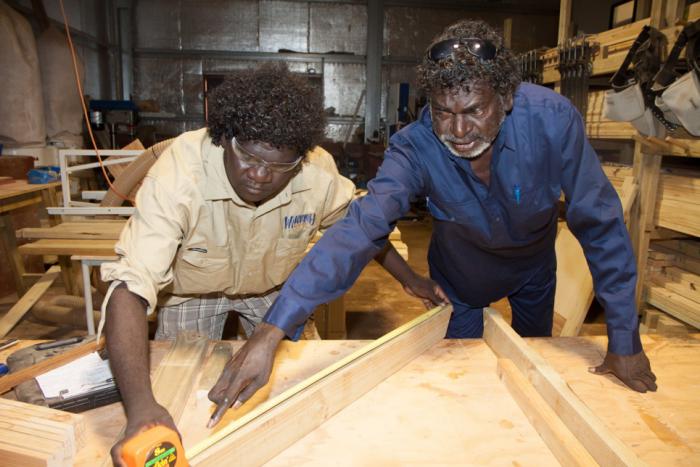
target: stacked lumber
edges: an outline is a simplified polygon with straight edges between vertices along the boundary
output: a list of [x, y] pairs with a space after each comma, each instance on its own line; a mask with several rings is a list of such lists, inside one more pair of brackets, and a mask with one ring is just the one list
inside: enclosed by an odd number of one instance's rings
[[616, 165], [606, 164], [602, 165], [603, 170], [615, 189], [619, 193], [626, 177], [633, 175], [633, 170], [631, 166]]
[[71, 466], [77, 450], [85, 446], [85, 424], [82, 416], [48, 408], [0, 398], [0, 412], [3, 416], [0, 420], [0, 466], [21, 466], [25, 467], [42, 466]]
[[588, 104], [585, 117], [586, 133], [589, 138], [612, 139], [629, 139], [637, 134], [637, 130], [628, 122], [613, 121], [604, 117], [603, 112], [605, 96], [605, 91], [594, 91], [588, 93]]
[[[661, 227], [693, 236], [700, 236], [700, 172], [688, 170], [672, 170], [664, 169], [660, 177], [659, 188], [655, 210], [655, 225]], [[616, 190], [620, 193], [625, 177], [632, 175], [632, 167], [622, 166], [603, 165], [603, 169]]]
[[647, 265], [648, 273], [647, 287], [648, 293], [647, 302], [683, 322], [700, 329], [700, 265], [700, 240], [687, 239], [685, 240], [668, 240], [653, 242], [651, 248]]
[[695, 236], [700, 236], [700, 174], [689, 171], [679, 173], [662, 173], [660, 180], [659, 194], [655, 212], [656, 225]]
[[640, 324], [640, 333], [645, 334], [658, 334], [666, 336], [684, 336], [698, 331], [694, 328], [687, 325], [681, 321], [676, 319], [672, 316], [654, 307], [648, 306], [642, 312], [642, 318]]

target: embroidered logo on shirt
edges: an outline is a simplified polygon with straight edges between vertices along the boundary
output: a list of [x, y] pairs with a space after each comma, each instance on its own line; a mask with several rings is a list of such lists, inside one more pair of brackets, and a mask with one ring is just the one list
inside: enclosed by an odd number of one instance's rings
[[316, 213], [310, 213], [308, 214], [303, 214], [291, 216], [284, 216], [284, 229], [287, 230], [295, 229], [301, 226], [306, 225], [313, 226], [315, 222]]

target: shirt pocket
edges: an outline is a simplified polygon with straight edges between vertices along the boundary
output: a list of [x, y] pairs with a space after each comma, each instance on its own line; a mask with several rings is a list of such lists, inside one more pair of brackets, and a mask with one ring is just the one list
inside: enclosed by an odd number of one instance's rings
[[222, 251], [213, 251], [209, 250], [205, 253], [200, 249], [193, 249], [187, 248], [180, 256], [174, 267], [175, 284], [175, 293], [195, 294], [217, 292], [222, 291], [231, 286], [232, 276], [230, 265], [230, 258]]
[[510, 220], [510, 226], [513, 233], [517, 236], [522, 236], [543, 231], [548, 227], [557, 208], [557, 204], [553, 202], [548, 195], [549, 191], [547, 186], [542, 186], [521, 192], [518, 198], [512, 193], [508, 205], [508, 213]]
[[278, 240], [273, 260], [274, 263], [270, 265], [269, 272], [270, 279], [277, 285], [285, 282], [288, 277], [296, 266], [302, 259], [306, 251], [309, 242], [305, 235], [303, 238], [290, 239], [282, 238]]
[[455, 222], [463, 225], [472, 227], [479, 223], [479, 217], [478, 213], [480, 209], [479, 203], [475, 200], [449, 201], [440, 200], [439, 198], [427, 198], [427, 207], [433, 218], [439, 221]]

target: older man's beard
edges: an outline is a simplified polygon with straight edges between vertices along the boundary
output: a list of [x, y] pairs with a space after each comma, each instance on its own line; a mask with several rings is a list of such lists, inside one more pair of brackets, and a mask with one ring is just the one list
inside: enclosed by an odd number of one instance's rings
[[[452, 154], [458, 157], [471, 160], [479, 157], [493, 144], [499, 133], [502, 124], [505, 119], [506, 113], [502, 106], [499, 113], [501, 113], [498, 124], [495, 128], [492, 134], [485, 135], [477, 134], [471, 134], [459, 139], [455, 138], [451, 135], [447, 134], [442, 134], [438, 135], [439, 138], [445, 145]], [[465, 141], [468, 143], [474, 141], [479, 143], [466, 153], [461, 153], [457, 151], [453, 144], [466, 144]]]

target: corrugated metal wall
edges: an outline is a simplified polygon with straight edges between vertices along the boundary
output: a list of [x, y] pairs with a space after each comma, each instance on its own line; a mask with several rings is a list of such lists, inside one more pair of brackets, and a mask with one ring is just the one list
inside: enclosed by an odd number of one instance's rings
[[[249, 66], [260, 60], [286, 59], [294, 71], [322, 73], [325, 108], [334, 108], [327, 134], [331, 139], [342, 140], [366, 84], [367, 24], [367, 5], [360, 2], [313, 2], [270, 0], [139, 0], [133, 4], [134, 52], [133, 98], [137, 100], [153, 99], [160, 104], [160, 118], [147, 118], [164, 136], [203, 126], [203, 74], [221, 73]], [[525, 50], [556, 41], [557, 16], [510, 15], [483, 11], [477, 14], [461, 9], [388, 6], [384, 10], [384, 26], [382, 80], [382, 117], [386, 117], [389, 83], [408, 82], [415, 91], [414, 67], [430, 40], [447, 25], [460, 18], [477, 16], [500, 28], [506, 16], [513, 18], [514, 48]], [[282, 50], [321, 55], [293, 57], [270, 55]], [[364, 101], [359, 108], [359, 117], [364, 116]], [[515, 32], [525, 29], [529, 32], [521, 37]]]

